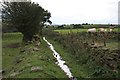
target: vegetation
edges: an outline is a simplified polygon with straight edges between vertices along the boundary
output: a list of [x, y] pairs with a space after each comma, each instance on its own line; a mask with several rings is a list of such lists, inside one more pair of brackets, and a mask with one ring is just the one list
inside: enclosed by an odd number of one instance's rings
[[49, 24], [49, 27], [47, 25], [47, 28], [49, 28], [53, 27], [51, 28], [54, 29], [58, 29], [56, 30], [60, 29], [64, 29], [62, 30], [67, 29], [83, 29], [96, 28], [96, 29], [101, 28], [105, 28], [110, 29], [108, 28], [113, 27], [117, 29], [118, 27], [119, 29], [119, 25], [109, 24], [92, 24], [84, 23], [82, 24], [68, 24], [58, 25], [54, 25], [50, 26]]
[[53, 30], [62, 34], [65, 34], [73, 32], [73, 33], [82, 32], [87, 32], [87, 29], [61, 29], [63, 30], [59, 29], [55, 29], [57, 30]]
[[[67, 65], [69, 66], [72, 73], [74, 77], [77, 77], [77, 79], [84, 78], [117, 78], [118, 76], [118, 71], [116, 70], [120, 70], [117, 64], [119, 60], [118, 55], [119, 51], [117, 45], [118, 47], [118, 42], [119, 34], [116, 34], [116, 32], [110, 33], [106, 36], [110, 38], [106, 38], [106, 46], [103, 46], [103, 41], [102, 34], [99, 38], [98, 35], [101, 35], [97, 33], [93, 34], [89, 34], [85, 32], [75, 33], [69, 33], [62, 35], [57, 32], [52, 31], [44, 29], [46, 30], [43, 31], [43, 35], [47, 37], [48, 41], [54, 45], [55, 49], [58, 53], [59, 52], [63, 59], [64, 60], [65, 60]], [[27, 45], [27, 51], [23, 52], [21, 52], [21, 49], [23, 49], [26, 47], [21, 46], [22, 38], [23, 35], [20, 33], [4, 33], [3, 36], [3, 55], [2, 53], [3, 60], [3, 64], [2, 66], [4, 71], [3, 76], [5, 78], [12, 78], [10, 77], [17, 78], [42, 78], [46, 80], [46, 78], [53, 79], [67, 78], [67, 77], [63, 71], [55, 64], [56, 61], [46, 43], [41, 39], [41, 45], [43, 45], [38, 48], [41, 50], [37, 51], [29, 51], [29, 50], [32, 46], [33, 48], [35, 47], [34, 43]], [[36, 72], [31, 72], [31, 68], [36, 66], [38, 66], [43, 70]], [[11, 76], [17, 72], [20, 72], [14, 76]], [[98, 43], [99, 41], [99, 44], [95, 44]]]
[[[56, 60], [53, 56], [53, 52], [49, 49], [49, 47], [46, 42], [42, 40], [42, 37], [46, 37], [48, 41], [54, 45], [56, 51], [62, 56], [63, 60], [65, 60], [67, 65], [68, 65], [74, 77], [76, 77], [78, 80], [82, 78], [114, 78], [118, 78], [120, 74], [119, 72], [120, 70], [120, 54], [119, 56], [120, 51], [118, 47], [120, 36], [119, 28], [117, 26], [119, 25], [106, 24], [108, 25], [94, 24], [90, 24], [86, 23], [80, 24], [60, 25], [48, 27], [50, 26], [44, 24], [47, 22], [52, 23], [50, 20], [51, 15], [52, 14], [40, 6], [36, 3], [28, 2], [5, 2], [2, 6], [2, 12], [3, 28], [4, 32], [8, 32], [2, 34], [2, 62], [3, 64], [0, 63], [1, 66], [2, 64], [2, 68], [1, 72], [3, 76], [3, 78], [42, 78], [42, 80], [54, 80], [58, 80], [62, 78], [68, 79], [67, 75], [61, 70], [59, 66], [56, 65]], [[98, 32], [89, 33], [86, 31], [90, 28], [96, 28]], [[109, 31], [105, 32], [101, 32], [100, 33], [99, 28], [105, 28]], [[112, 31], [110, 33], [110, 26], [114, 27]], [[45, 25], [46, 27], [43, 26]], [[7, 33], [10, 32], [12, 33]]]
[[[58, 32], [62, 34], [73, 33], [71, 32], [75, 33], [82, 32], [87, 32], [88, 29], [84, 28], [79, 29], [81, 28], [77, 29], [55, 29], [54, 31]], [[118, 32], [120, 32], [120, 28], [114, 28], [113, 31]], [[109, 32], [109, 28], [106, 28], [108, 32]], [[99, 29], [100, 28], [97, 28], [97, 33]]]
[[4, 22], [9, 26], [13, 27], [23, 34], [23, 41], [28, 42], [26, 41], [31, 41], [33, 37], [33, 35], [38, 34], [42, 32], [42, 29], [45, 22], [50, 22], [50, 23], [52, 22], [48, 19], [52, 16], [51, 15], [47, 10], [45, 10], [40, 6], [38, 5], [40, 4], [37, 4], [29, 2], [4, 2], [4, 4], [2, 10], [2, 15], [3, 13], [2, 18], [3, 22]]
[[[118, 42], [119, 36], [120, 34], [116, 32], [106, 33], [102, 35], [100, 34], [102, 33], [98, 33], [90, 34], [85, 32], [79, 33], [70, 33], [62, 35], [56, 32], [50, 31], [44, 31], [48, 33], [44, 33], [45, 35], [56, 42], [57, 42], [62, 45], [62, 48], [67, 50], [68, 52], [67, 51], [66, 55], [72, 55], [78, 62], [81, 66], [84, 66], [85, 70], [87, 70], [89, 74], [89, 77], [108, 78], [117, 78], [118, 76], [118, 70], [120, 70], [117, 63], [119, 60], [118, 55], [120, 51], [119, 52], [118, 46]], [[106, 46], [104, 46], [104, 37], [106, 34], [105, 40]], [[65, 59], [69, 62], [69, 61], [66, 57]], [[58, 50], [61, 52], [59, 49]], [[55, 43], [54, 45], [56, 45]]]
[[[55, 80], [59, 80], [59, 78], [67, 78], [67, 77], [63, 71], [55, 64], [56, 61], [52, 54], [52, 50], [51, 52], [49, 48], [48, 48], [46, 43], [42, 40], [41, 45], [43, 46], [40, 46], [40, 50], [39, 51], [29, 52], [30, 51], [26, 52], [20, 52], [21, 47], [20, 44], [22, 41], [22, 36], [24, 36], [20, 33], [5, 33], [3, 36], [3, 42], [1, 43], [3, 43], [2, 47], [3, 45], [3, 50], [2, 55], [3, 63], [2, 67], [4, 72], [3, 75], [4, 78], [43, 78], [43, 80], [48, 80], [48, 78], [52, 80], [55, 79]], [[42, 70], [37, 72], [31, 72], [31, 67], [34, 67], [32, 66], [37, 66], [41, 68], [42, 68]], [[34, 47], [34, 44], [29, 44], [31, 45], [27, 45], [27, 49], [31, 48], [29, 47]], [[16, 73], [17, 71], [18, 73], [18, 74], [14, 76], [11, 75]]]

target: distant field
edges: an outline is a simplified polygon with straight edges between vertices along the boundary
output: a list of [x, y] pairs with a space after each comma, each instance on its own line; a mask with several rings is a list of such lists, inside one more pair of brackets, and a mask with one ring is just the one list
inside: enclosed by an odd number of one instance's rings
[[[79, 32], [87, 32], [88, 29], [60, 29], [56, 30], [53, 30], [58, 32], [64, 34], [72, 32], [76, 33]], [[116, 28], [112, 31], [119, 32], [120, 32], [120, 28]], [[107, 31], [109, 31], [109, 28], [107, 28]], [[98, 29], [97, 30], [98, 32]]]
[[61, 33], [66, 33], [75, 32], [73, 33], [82, 32], [86, 32], [88, 30], [86, 29], [62, 29], [58, 30], [54, 30]]

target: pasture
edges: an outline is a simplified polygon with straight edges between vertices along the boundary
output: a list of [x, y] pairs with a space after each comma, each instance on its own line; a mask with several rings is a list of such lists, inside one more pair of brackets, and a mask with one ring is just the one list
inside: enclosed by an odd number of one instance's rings
[[61, 29], [57, 30], [53, 30], [62, 34], [71, 33], [71, 32], [75, 33], [80, 32], [87, 32], [87, 29]]
[[[75, 33], [80, 32], [87, 32], [88, 29], [83, 28], [79, 29], [59, 29], [53, 30], [62, 34], [71, 33], [71, 32]], [[117, 28], [113, 29], [113, 31], [118, 32], [120, 32], [120, 28]], [[106, 28], [108, 32], [109, 32], [109, 28]], [[96, 28], [97, 30], [98, 33], [99, 28]]]

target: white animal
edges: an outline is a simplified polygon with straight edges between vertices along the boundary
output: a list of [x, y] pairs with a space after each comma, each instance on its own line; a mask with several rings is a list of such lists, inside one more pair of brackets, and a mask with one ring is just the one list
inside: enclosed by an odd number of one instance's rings
[[96, 28], [90, 28], [92, 29], [88, 29], [87, 32], [96, 32]]
[[106, 32], [107, 30], [108, 29], [100, 28], [99, 27], [99, 31], [102, 32]]
[[105, 29], [105, 32], [107, 32], [107, 29]]
[[112, 30], [114, 29], [110, 29], [110, 32], [114, 31]]

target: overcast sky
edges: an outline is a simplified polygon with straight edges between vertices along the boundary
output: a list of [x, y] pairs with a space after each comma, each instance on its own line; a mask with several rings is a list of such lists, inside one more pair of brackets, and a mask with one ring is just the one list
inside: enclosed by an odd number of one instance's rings
[[51, 12], [52, 15], [51, 20], [51, 21], [56, 24], [62, 24], [79, 23], [87, 23], [85, 22], [92, 23], [116, 23], [117, 25], [118, 21], [118, 1], [120, 0], [32, 0], [36, 2], [37, 2], [44, 8]]
[[49, 11], [50, 11], [52, 17], [51, 18], [51, 22], [52, 20], [53, 24], [64, 24], [81, 23], [99, 23], [104, 24], [104, 23], [108, 24], [109, 23], [113, 23], [117, 24], [118, 22], [118, 3], [120, 0], [33, 0], [31, 1], [37, 2], [45, 9]]

